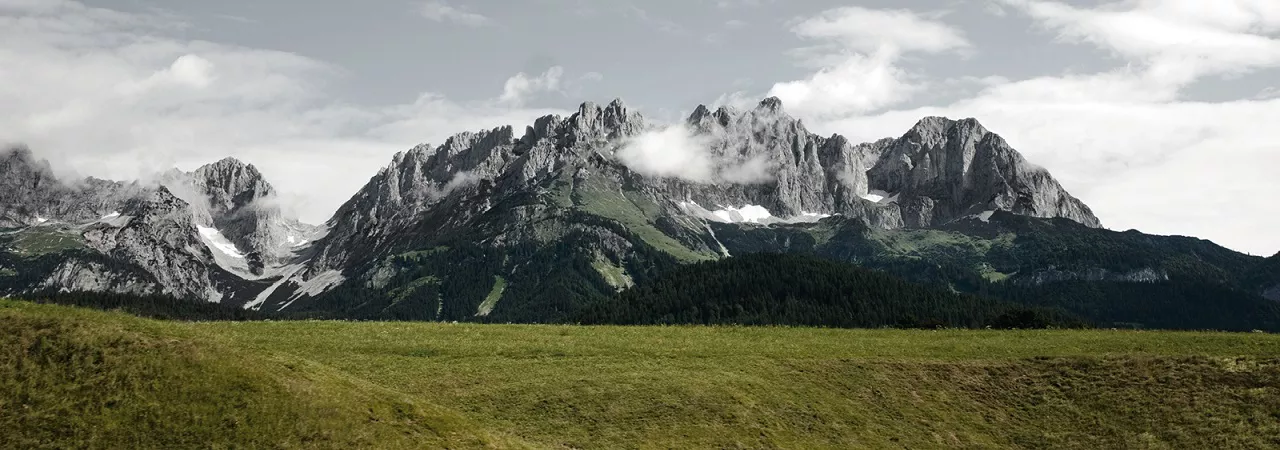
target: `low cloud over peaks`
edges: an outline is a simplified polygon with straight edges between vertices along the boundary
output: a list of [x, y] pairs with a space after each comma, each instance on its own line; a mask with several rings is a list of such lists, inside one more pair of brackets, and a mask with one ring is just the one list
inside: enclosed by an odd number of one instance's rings
[[773, 163], [767, 154], [738, 154], [723, 150], [724, 142], [738, 142], [737, 137], [720, 133], [712, 134], [696, 132], [688, 126], [681, 124], [646, 132], [627, 141], [616, 153], [617, 158], [632, 170], [648, 176], [674, 178], [697, 183], [718, 183], [753, 184], [769, 182], [773, 179]]

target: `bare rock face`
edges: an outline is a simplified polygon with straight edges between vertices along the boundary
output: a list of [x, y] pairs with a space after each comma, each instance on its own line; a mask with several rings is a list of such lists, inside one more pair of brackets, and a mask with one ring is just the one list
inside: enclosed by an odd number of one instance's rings
[[1101, 227], [1100, 222], [1086, 205], [1071, 195], [1045, 170], [1029, 163], [999, 136], [988, 131], [974, 119], [952, 120], [939, 117], [929, 117], [922, 120], [903, 136], [890, 144], [884, 154], [868, 173], [870, 184], [875, 188], [898, 196], [897, 202], [903, 211], [904, 223], [910, 227], [925, 227], [988, 211], [1007, 211], [1022, 215], [1045, 218], [1058, 217], [1067, 218], [1092, 227]]
[[318, 229], [285, 216], [277, 200], [277, 193], [254, 166], [232, 158], [226, 158], [217, 162], [203, 166], [190, 173], [184, 173], [174, 170], [163, 175], [162, 184], [189, 204], [194, 221], [199, 225], [216, 229], [240, 250], [265, 264], [279, 263], [291, 258], [295, 249], [315, 237]]
[[1095, 228], [1101, 225], [1086, 205], [1066, 192], [1046, 171], [1029, 163], [1002, 139], [972, 119], [957, 121], [937, 117], [925, 118], [902, 137], [855, 145], [839, 134], [824, 138], [808, 132], [801, 122], [786, 114], [779, 99], [769, 98], [747, 112], [723, 107], [713, 112], [700, 105], [686, 121], [695, 134], [705, 140], [708, 154], [722, 165], [725, 176], [703, 181], [668, 179], [646, 181], [671, 200], [694, 202], [704, 209], [736, 208], [746, 205], [761, 205], [775, 216], [798, 217], [836, 214], [860, 218], [870, 226], [889, 229], [931, 227], [992, 211], [1005, 211], [1036, 217], [1064, 217]]
[[69, 259], [61, 264], [40, 284], [39, 289], [44, 291], [51, 290], [65, 292], [106, 292], [131, 295], [154, 295], [157, 291], [157, 285], [132, 273], [114, 271], [99, 263]]
[[0, 228], [15, 228], [36, 225], [49, 221], [80, 223], [97, 220], [119, 210], [126, 200], [142, 193], [146, 189], [138, 183], [126, 183], [90, 178], [66, 184], [55, 176], [47, 161], [36, 160], [29, 149], [21, 147], [0, 151], [0, 211]]
[[694, 203], [706, 209], [732, 208], [753, 205], [763, 206], [773, 215], [782, 217], [821, 216], [839, 214], [864, 218], [879, 227], [897, 227], [900, 221], [892, 213], [864, 199], [871, 192], [866, 171], [880, 156], [888, 141], [854, 145], [841, 135], [822, 137], [809, 132], [802, 123], [783, 112], [780, 99], [768, 98], [746, 112], [723, 106], [712, 113], [706, 106], [699, 106], [686, 121], [697, 138], [705, 142], [709, 156], [721, 166], [719, 176], [712, 180], [651, 180], [670, 198]]
[[131, 200], [122, 210], [119, 220], [92, 225], [83, 234], [88, 246], [108, 256], [135, 264], [153, 276], [161, 288], [162, 293], [181, 297], [205, 299], [214, 302], [222, 301], [223, 295], [214, 285], [210, 273], [218, 269], [209, 250], [201, 240], [186, 203], [162, 187], [143, 197]]
[[[12, 286], [4, 288], [16, 292], [35, 289], [80, 290], [137, 293], [158, 293], [216, 302], [235, 295], [232, 281], [296, 259], [295, 251], [317, 237], [318, 229], [284, 216], [275, 200], [275, 191], [253, 166], [228, 158], [186, 174], [175, 170], [162, 175], [159, 186], [91, 179], [58, 180], [46, 161], [37, 161], [28, 149], [19, 148], [0, 154], [0, 172], [6, 195], [0, 196], [0, 228], [37, 229], [79, 234], [88, 248], [123, 264], [109, 267], [94, 259], [85, 260], [72, 253], [38, 286]], [[224, 237], [244, 254], [230, 255], [223, 249], [216, 259], [209, 231], [217, 237]], [[234, 260], [236, 267], [224, 267], [227, 260]]]
[[210, 209], [218, 214], [250, 206], [262, 199], [276, 195], [273, 188], [253, 165], [246, 164], [234, 158], [226, 158], [217, 162], [200, 167], [191, 174], [192, 179], [208, 198]]
[[[448, 139], [441, 146], [422, 145], [394, 156], [390, 165], [383, 168], [329, 220], [330, 232], [318, 248], [308, 274], [318, 274], [347, 265], [355, 255], [371, 253], [389, 243], [392, 238], [421, 219], [424, 213], [437, 207], [450, 195], [472, 192], [481, 186], [507, 193], [536, 190], [536, 186], [566, 169], [583, 163], [610, 143], [636, 135], [645, 129], [643, 118], [630, 110], [618, 99], [603, 107], [588, 102], [582, 104], [577, 113], [567, 118], [548, 116], [537, 119], [518, 140], [510, 126], [485, 131], [461, 133]], [[448, 219], [458, 225], [472, 215], [482, 213], [489, 206], [480, 202], [455, 206], [458, 210]]]

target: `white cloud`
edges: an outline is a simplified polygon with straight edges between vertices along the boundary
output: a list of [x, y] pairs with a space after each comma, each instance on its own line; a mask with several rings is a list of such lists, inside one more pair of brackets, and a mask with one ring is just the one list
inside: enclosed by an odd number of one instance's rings
[[424, 18], [438, 22], [450, 22], [462, 25], [476, 27], [490, 25], [493, 21], [489, 17], [476, 13], [454, 7], [442, 0], [430, 0], [419, 5], [419, 12]]
[[878, 10], [855, 7], [844, 7], [830, 10], [796, 24], [791, 30], [800, 37], [823, 42], [820, 46], [802, 49], [798, 53], [806, 56], [810, 64], [821, 68], [817, 73], [803, 80], [779, 83], [772, 88], [768, 95], [779, 97], [791, 111], [815, 118], [829, 118], [874, 111], [905, 101], [922, 88], [915, 78], [898, 64], [905, 55], [912, 52], [933, 53], [968, 48], [969, 44], [960, 31], [940, 22], [924, 18], [908, 10]]
[[209, 86], [212, 82], [214, 78], [214, 67], [212, 63], [205, 59], [197, 55], [184, 55], [177, 58], [174, 62], [164, 73], [174, 81], [178, 83], [187, 85], [196, 88], [204, 88]]
[[527, 109], [493, 100], [472, 104], [457, 102], [429, 93], [408, 104], [364, 107], [344, 104], [326, 93], [325, 82], [342, 70], [324, 62], [289, 53], [173, 38], [180, 26], [173, 17], [125, 13], [88, 7], [76, 2], [0, 0], [0, 68], [21, 68], [17, 70], [0, 69], [0, 141], [25, 143], [60, 171], [116, 179], [137, 179], [175, 166], [187, 170], [231, 155], [256, 165], [286, 198], [299, 200], [295, 208], [307, 222], [320, 223], [391, 159], [391, 155], [423, 142], [440, 142], [453, 133], [509, 125], [521, 127], [541, 115], [567, 112]]
[[1280, 203], [1273, 198], [1280, 188], [1274, 169], [1280, 166], [1280, 100], [1263, 97], [1216, 103], [1181, 101], [1182, 89], [1207, 76], [1269, 69], [1280, 65], [1268, 55], [1275, 39], [1259, 33], [1276, 30], [1278, 1], [1129, 1], [1085, 10], [1056, 2], [1004, 0], [1005, 4], [1028, 13], [1066, 41], [1091, 43], [1121, 58], [1117, 68], [1097, 73], [1039, 77], [1020, 80], [989, 79], [985, 88], [971, 98], [946, 105], [806, 122], [818, 133], [839, 132], [858, 142], [903, 132], [922, 116], [976, 117], [989, 129], [1001, 135], [1034, 162], [1047, 168], [1073, 193], [1089, 204], [1108, 227], [1121, 230], [1135, 228], [1149, 233], [1187, 235], [1206, 238], [1235, 249], [1269, 255], [1280, 249], [1280, 237], [1272, 225], [1280, 222]]
[[675, 125], [658, 130], [647, 132], [633, 138], [616, 152], [616, 156], [630, 168], [644, 175], [677, 178], [697, 182], [712, 182], [716, 175], [716, 168], [708, 151], [709, 141], [703, 136], [696, 136], [687, 126]]
[[1005, 0], [1008, 4], [1017, 7], [1049, 27], [1058, 31], [1060, 39], [1087, 42], [1109, 50], [1124, 58], [1144, 66], [1148, 82], [1180, 86], [1206, 75], [1246, 73], [1261, 67], [1274, 67], [1280, 65], [1280, 40], [1265, 35], [1280, 28], [1280, 3], [1270, 0], [1232, 0], [1208, 2], [1197, 0], [1144, 0], [1111, 4], [1104, 8], [1084, 9], [1053, 1]]
[[752, 184], [766, 182], [773, 178], [774, 166], [768, 155], [762, 152], [752, 157], [746, 158], [714, 150], [716, 143], [724, 141], [739, 142], [749, 139], [749, 135], [732, 138], [722, 135], [696, 133], [684, 124], [677, 124], [642, 133], [626, 142], [615, 154], [620, 161], [636, 172], [649, 176], [675, 178], [697, 183], [707, 183], [724, 182], [740, 184]]
[[533, 95], [544, 92], [554, 92], [560, 89], [561, 79], [563, 75], [563, 68], [555, 65], [539, 76], [530, 76], [522, 72], [511, 77], [505, 82], [503, 92], [499, 98], [500, 102], [513, 105], [522, 105]]

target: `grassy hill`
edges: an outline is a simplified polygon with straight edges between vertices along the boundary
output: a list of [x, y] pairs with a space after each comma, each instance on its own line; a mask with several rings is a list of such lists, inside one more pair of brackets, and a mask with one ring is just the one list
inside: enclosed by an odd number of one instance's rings
[[11, 447], [80, 448], [689, 448], [1274, 448], [1280, 445], [1280, 335], [1114, 331], [939, 331], [716, 327], [599, 327], [363, 322], [164, 322], [80, 309], [0, 300], [0, 441]]

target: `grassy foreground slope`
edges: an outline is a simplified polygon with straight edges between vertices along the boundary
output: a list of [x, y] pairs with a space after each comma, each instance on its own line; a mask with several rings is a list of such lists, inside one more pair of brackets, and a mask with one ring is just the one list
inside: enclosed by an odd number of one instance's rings
[[237, 350], [223, 341], [206, 339], [175, 324], [142, 319], [121, 314], [0, 300], [0, 448], [471, 448], [511, 446], [511, 442], [479, 432], [479, 428], [458, 416], [316, 363], [287, 354]]
[[1272, 448], [1280, 446], [1280, 335], [1254, 334], [1082, 331], [936, 331], [713, 327], [599, 327], [402, 323], [284, 322], [160, 322], [70, 308], [0, 301], [0, 441], [61, 447], [351, 447], [720, 448]]

